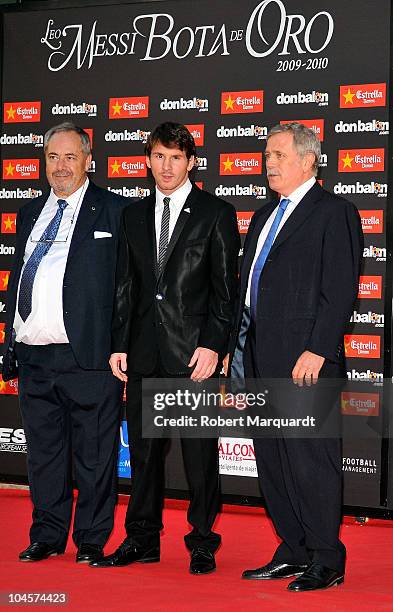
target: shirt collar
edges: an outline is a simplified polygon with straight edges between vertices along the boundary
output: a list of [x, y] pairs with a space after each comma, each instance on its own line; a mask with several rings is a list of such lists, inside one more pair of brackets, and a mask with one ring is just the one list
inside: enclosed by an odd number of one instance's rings
[[281, 196], [280, 201], [283, 199], [288, 199], [296, 205], [301, 201], [306, 194], [312, 187], [316, 181], [315, 177], [312, 177], [306, 181], [285, 198], [284, 196]]
[[163, 205], [163, 201], [164, 197], [170, 197], [170, 203], [177, 207], [179, 206], [183, 206], [192, 188], [191, 180], [187, 179], [186, 183], [179, 188], [175, 191], [169, 196], [167, 196], [160, 191], [156, 185], [156, 205]]
[[82, 200], [82, 197], [87, 189], [89, 184], [89, 180], [87, 176], [86, 179], [82, 186], [76, 191], [66, 198], [59, 198], [54, 192], [52, 187], [49, 199], [51, 203], [57, 205], [57, 201], [60, 199], [64, 199], [67, 201], [68, 207], [74, 211], [78, 208]]

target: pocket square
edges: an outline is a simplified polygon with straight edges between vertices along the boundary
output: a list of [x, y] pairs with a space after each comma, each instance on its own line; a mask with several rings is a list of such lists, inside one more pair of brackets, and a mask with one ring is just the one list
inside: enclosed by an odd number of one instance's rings
[[190, 208], [184, 208], [184, 210], [183, 208], [184, 212], [190, 213]]
[[111, 238], [112, 236], [112, 234], [108, 232], [102, 231], [94, 231], [94, 239], [105, 238]]

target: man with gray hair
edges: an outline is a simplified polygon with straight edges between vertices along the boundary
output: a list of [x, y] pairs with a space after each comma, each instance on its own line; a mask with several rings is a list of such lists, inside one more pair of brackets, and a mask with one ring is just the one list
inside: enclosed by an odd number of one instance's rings
[[3, 380], [19, 377], [19, 397], [28, 450], [28, 473], [33, 509], [33, 520], [30, 532], [30, 546], [19, 555], [21, 561], [39, 561], [64, 552], [71, 521], [73, 498], [72, 463], [78, 492], [73, 529], [73, 539], [78, 549], [76, 561], [86, 563], [99, 558], [113, 526], [117, 450], [122, 398], [122, 384], [112, 376], [108, 363], [111, 352], [110, 335], [119, 224], [122, 210], [130, 201], [95, 186], [86, 175], [92, 160], [89, 134], [72, 123], [64, 123], [50, 129], [45, 135], [44, 146], [47, 179], [51, 188], [49, 192], [29, 202], [19, 210], [17, 218], [17, 242], [14, 266], [9, 280]]
[[[230, 369], [233, 378], [264, 379], [283, 379], [282, 387], [268, 407], [274, 417], [283, 407], [283, 389], [289, 389], [289, 397], [297, 401], [286, 405], [288, 417], [300, 406], [302, 411], [310, 398], [304, 392], [321, 378], [345, 379], [343, 335], [351, 315], [357, 294], [363, 239], [359, 214], [351, 203], [324, 190], [316, 181], [321, 146], [314, 132], [302, 124], [294, 122], [276, 126], [269, 131], [265, 155], [269, 187], [278, 194], [277, 198], [256, 212], [252, 219], [245, 243], [240, 283], [240, 302], [233, 340], [233, 352]], [[270, 563], [243, 573], [243, 579], [268, 580], [298, 576], [287, 588], [292, 591], [306, 591], [330, 587], [344, 582], [345, 548], [339, 539], [341, 508], [341, 442], [338, 435], [325, 438], [286, 437], [282, 434], [254, 441], [259, 480], [267, 508], [281, 541]], [[327, 404], [327, 412], [336, 422], [340, 416], [336, 392]]]

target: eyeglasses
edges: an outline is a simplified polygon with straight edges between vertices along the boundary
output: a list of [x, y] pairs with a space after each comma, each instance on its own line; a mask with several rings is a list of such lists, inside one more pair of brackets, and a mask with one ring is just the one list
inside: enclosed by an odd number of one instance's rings
[[74, 212], [74, 213], [70, 221], [70, 222], [66, 237], [63, 239], [56, 238], [52, 240], [45, 239], [47, 240], [37, 239], [33, 238], [33, 230], [37, 219], [33, 219], [32, 222], [30, 236], [30, 242], [36, 244], [47, 244], [66, 243], [69, 237], [74, 221], [75, 211]]

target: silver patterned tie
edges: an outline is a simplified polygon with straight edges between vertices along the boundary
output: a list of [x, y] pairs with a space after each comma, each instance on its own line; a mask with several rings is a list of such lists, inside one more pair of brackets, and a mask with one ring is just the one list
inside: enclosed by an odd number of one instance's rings
[[163, 201], [164, 203], [164, 207], [161, 220], [161, 225], [159, 241], [158, 258], [158, 269], [161, 273], [162, 266], [164, 261], [167, 248], [169, 241], [169, 234], [170, 212], [169, 205], [170, 201], [170, 197], [164, 197]]

